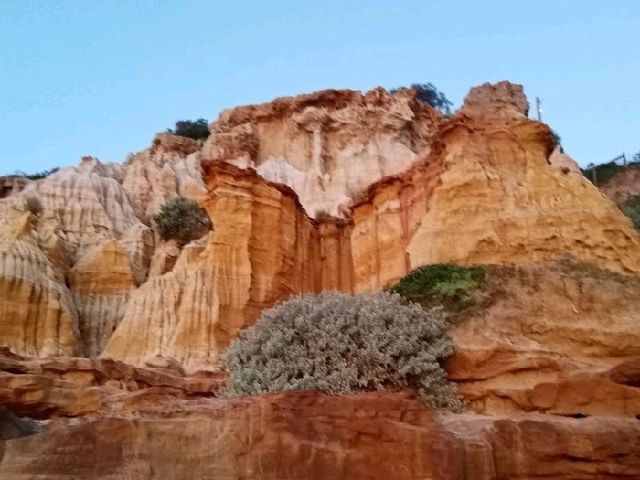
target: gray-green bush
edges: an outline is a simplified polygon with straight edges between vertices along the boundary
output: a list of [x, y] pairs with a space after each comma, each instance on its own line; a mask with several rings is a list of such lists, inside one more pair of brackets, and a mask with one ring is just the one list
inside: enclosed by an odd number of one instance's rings
[[418, 305], [409, 303], [396, 294], [387, 292], [373, 294], [353, 295], [331, 292], [314, 295], [297, 296], [264, 312], [256, 324], [240, 333], [227, 352], [226, 363], [230, 375], [227, 390], [230, 396], [251, 395], [288, 390], [315, 389], [334, 394], [383, 389], [413, 388], [426, 404], [436, 409], [460, 410], [462, 404], [454, 384], [448, 380], [440, 362], [453, 352], [452, 340], [446, 335], [444, 318], [441, 309], [426, 310]]

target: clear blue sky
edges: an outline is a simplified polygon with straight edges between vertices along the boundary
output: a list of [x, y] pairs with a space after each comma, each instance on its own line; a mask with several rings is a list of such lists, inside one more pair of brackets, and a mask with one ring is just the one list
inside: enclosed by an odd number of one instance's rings
[[582, 164], [605, 161], [623, 151], [631, 153], [640, 150], [640, 1], [477, 1], [346, 0], [326, 1], [246, 1], [224, 2], [192, 0], [130, 0], [0, 0], [0, 174], [20, 170], [35, 171], [59, 165], [76, 164], [81, 155], [92, 154], [105, 161], [123, 161], [127, 153], [147, 147], [154, 133], [172, 126], [176, 119], [204, 117], [214, 119], [222, 108], [265, 101], [278, 97], [327, 88], [369, 89], [378, 85], [393, 87], [418, 82], [432, 82], [458, 106], [471, 85], [506, 79], [523, 84], [531, 102], [537, 95], [543, 99], [544, 118], [561, 136], [566, 150]]

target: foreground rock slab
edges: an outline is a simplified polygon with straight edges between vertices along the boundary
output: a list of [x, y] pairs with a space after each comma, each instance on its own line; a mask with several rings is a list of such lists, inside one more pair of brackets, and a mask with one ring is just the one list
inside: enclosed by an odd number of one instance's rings
[[322, 480], [329, 479], [407, 479], [462, 479], [462, 452], [460, 442], [443, 428], [412, 395], [379, 392], [341, 397], [335, 397], [315, 392], [296, 392], [235, 400], [211, 400], [194, 404], [157, 405], [134, 418], [110, 417], [51, 429], [47, 432], [6, 441], [0, 469], [0, 479], [50, 478], [115, 479], [288, 479]]
[[159, 398], [125, 414], [52, 421], [46, 428], [16, 429], [17, 418], [7, 421], [9, 434], [0, 445], [0, 479], [184, 479], [321, 480], [334, 479], [357, 480], [426, 479], [479, 480], [529, 479], [640, 479], [640, 422], [634, 419], [596, 417], [577, 419], [539, 414], [495, 417], [471, 414], [434, 416], [409, 393], [375, 392], [337, 397], [306, 390], [231, 400], [201, 398], [196, 400]]

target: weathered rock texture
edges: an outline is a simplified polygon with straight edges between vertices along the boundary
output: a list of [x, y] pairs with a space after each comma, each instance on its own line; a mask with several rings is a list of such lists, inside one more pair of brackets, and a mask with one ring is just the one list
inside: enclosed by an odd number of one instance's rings
[[462, 459], [465, 479], [481, 480], [508, 479], [632, 479], [640, 476], [640, 426], [638, 420], [600, 418], [570, 419], [544, 415], [533, 415], [506, 417], [488, 417], [476, 415], [448, 415], [442, 419], [446, 429], [462, 441], [464, 453]]
[[[125, 313], [131, 292], [147, 279], [154, 251], [154, 236], [148, 220], [164, 201], [177, 195], [196, 197], [204, 191], [200, 170], [196, 142], [162, 133], [156, 137], [150, 149], [133, 156], [123, 165], [103, 164], [91, 157], [84, 157], [78, 167], [65, 168], [42, 179], [11, 190], [0, 202], [0, 333], [3, 344], [22, 354], [44, 356], [81, 354], [92, 356], [99, 355]], [[170, 269], [170, 259], [164, 268], [158, 259], [155, 270]]]
[[487, 283], [479, 297], [479, 305], [469, 310], [450, 331], [455, 344], [455, 352], [446, 365], [449, 375], [457, 382], [469, 408], [478, 412], [493, 414], [534, 411], [569, 416], [624, 416], [634, 418], [640, 414], [640, 301], [640, 279], [635, 276], [625, 276], [568, 259], [517, 267], [489, 267], [487, 273]]
[[[212, 127], [212, 134], [203, 148], [204, 172], [208, 193], [201, 201], [216, 229], [193, 269], [159, 278], [135, 294], [130, 312], [104, 354], [136, 363], [147, 357], [167, 352], [179, 359], [188, 359], [191, 367], [214, 365], [219, 351], [244, 327], [255, 321], [263, 309], [292, 294], [335, 289], [352, 292], [375, 291], [393, 284], [412, 269], [425, 263], [524, 263], [552, 258], [565, 253], [617, 271], [640, 271], [640, 239], [625, 217], [594, 187], [571, 167], [571, 160], [555, 149], [555, 140], [549, 127], [526, 118], [527, 103], [520, 86], [501, 84], [473, 88], [461, 112], [449, 120], [417, 103], [409, 93], [390, 95], [378, 89], [366, 95], [331, 91], [226, 111]], [[407, 128], [417, 135], [410, 143], [416, 148], [408, 169], [402, 173], [336, 193], [330, 181], [341, 178], [347, 165], [368, 163], [353, 156], [352, 142], [366, 143], [383, 126], [397, 132]], [[322, 189], [345, 218], [309, 218], [312, 201], [303, 185], [282, 178], [269, 182], [260, 167], [276, 158], [305, 169], [312, 165], [314, 135], [300, 126], [300, 112], [322, 111], [328, 129], [318, 133], [331, 148], [320, 155], [327, 183]], [[166, 312], [182, 312], [169, 321], [157, 313], [160, 305]], [[365, 123], [364, 132], [355, 132], [354, 117]], [[399, 110], [407, 114], [397, 124]], [[186, 312], [195, 312], [192, 319], [185, 318]]]
[[196, 140], [165, 133], [156, 135], [150, 148], [129, 157], [125, 164], [126, 170], [123, 180], [123, 187], [128, 193], [133, 208], [137, 215], [145, 223], [149, 223], [152, 217], [166, 201], [177, 196], [183, 196], [194, 199], [205, 193], [205, 189], [200, 169], [199, 146]]
[[266, 104], [236, 108], [224, 111], [213, 125], [212, 133], [204, 147], [202, 154], [204, 159], [226, 161], [242, 167], [251, 167], [268, 180], [286, 185], [294, 189], [308, 214], [313, 217], [329, 213], [335, 216], [343, 216], [342, 207], [381, 178], [400, 173], [412, 165], [419, 157], [427, 154], [442, 117], [439, 112], [417, 101], [413, 91], [407, 90], [391, 95], [379, 88], [364, 95], [359, 92], [329, 90], [296, 97], [281, 98]]
[[186, 246], [172, 271], [159, 276], [154, 276], [132, 294], [121, 323], [110, 339], [103, 356], [109, 358], [115, 358], [134, 364], [142, 364], [158, 355], [174, 358], [189, 370], [217, 366], [219, 350], [216, 334], [217, 323], [222, 320], [219, 313], [218, 280], [210, 269], [198, 265], [198, 256], [203, 247], [196, 244]]
[[411, 394], [383, 392], [334, 397], [316, 392], [293, 392], [233, 400], [210, 398], [219, 389], [220, 379], [209, 377], [182, 377], [180, 371], [157, 368], [133, 368], [118, 362], [83, 359], [27, 360], [4, 354], [0, 358], [0, 400], [18, 413], [51, 420], [37, 424], [12, 415], [0, 414], [0, 478], [117, 478], [138, 479], [209, 478], [232, 479], [236, 478], [299, 480], [336, 478], [347, 479], [464, 479], [493, 480], [517, 478], [564, 479], [636, 478], [640, 473], [640, 427], [636, 419], [571, 419], [538, 414], [514, 417], [448, 414], [434, 418]]
[[135, 278], [130, 266], [130, 262], [126, 252], [118, 240], [111, 239], [102, 241], [89, 250], [78, 260], [69, 273], [69, 281], [79, 315], [80, 321], [80, 338], [86, 355], [92, 357], [100, 354], [111, 335], [122, 318], [129, 299], [129, 295], [136, 285]]
[[28, 359], [14, 355], [5, 349], [0, 349], [0, 404], [21, 416], [39, 419], [70, 417], [94, 418], [114, 414], [128, 414], [161, 402], [170, 403], [171, 399], [212, 397], [220, 389], [224, 380], [222, 376], [203, 373], [186, 376], [181, 368], [173, 364], [171, 359], [158, 358], [143, 367], [136, 367], [112, 360], [61, 357], [48, 359]]
[[29, 180], [20, 175], [9, 175], [7, 176], [0, 176], [0, 198], [4, 198], [16, 193], [20, 191], [25, 187]]
[[[0, 354], [0, 403], [12, 411], [0, 411], [0, 478], [303, 478], [477, 478], [640, 478], [640, 416], [639, 237], [615, 206], [575, 170], [575, 162], [558, 150], [549, 127], [527, 119], [528, 104], [520, 86], [502, 83], [473, 88], [460, 112], [449, 119], [415, 100], [413, 93], [329, 91], [224, 111], [205, 144], [167, 134], [157, 135], [151, 147], [119, 165], [104, 165], [92, 158], [10, 192], [0, 200], [0, 342], [20, 354], [38, 357], [65, 356], [44, 361]], [[378, 393], [340, 398], [305, 392], [236, 400], [215, 399], [223, 380], [214, 371], [226, 345], [264, 309], [294, 293], [336, 289], [354, 293], [388, 287], [417, 266], [433, 262], [492, 263], [479, 300], [451, 330], [457, 351], [446, 366], [475, 415], [447, 415], [438, 421], [406, 394]], [[184, 247], [154, 239], [151, 219], [161, 204], [179, 194], [200, 200], [216, 231]], [[36, 429], [15, 414], [41, 419]], [[568, 253], [579, 260], [549, 260]], [[67, 358], [75, 354], [101, 358]]]

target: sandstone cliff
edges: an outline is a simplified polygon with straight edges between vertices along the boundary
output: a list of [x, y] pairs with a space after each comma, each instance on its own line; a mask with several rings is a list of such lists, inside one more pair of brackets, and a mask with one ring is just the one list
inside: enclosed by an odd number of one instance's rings
[[[69, 283], [80, 328], [76, 348], [94, 356], [100, 353], [138, 363], [158, 355], [174, 356], [194, 367], [216, 364], [218, 355], [241, 328], [255, 321], [261, 310], [294, 293], [337, 289], [353, 292], [371, 291], [390, 286], [416, 266], [435, 262], [524, 264], [567, 254], [619, 272], [637, 272], [640, 268], [640, 246], [637, 233], [609, 200], [576, 172], [575, 162], [557, 150], [549, 127], [526, 118], [528, 105], [520, 86], [503, 83], [473, 88], [460, 112], [449, 118], [416, 101], [411, 90], [391, 95], [379, 89], [364, 94], [348, 91], [328, 91], [225, 111], [211, 127], [212, 134], [201, 149], [197, 141], [159, 133], [149, 149], [130, 157], [124, 165], [103, 165], [88, 156], [78, 168], [65, 169], [3, 200], [16, 206], [21, 199], [42, 209], [36, 217], [36, 242], [54, 267], [54, 275]], [[181, 251], [176, 245], [154, 241], [149, 219], [163, 202], [177, 194], [199, 199], [216, 228], [188, 269], [172, 271]], [[331, 212], [339, 218], [315, 214], [319, 211]], [[163, 321], [157, 309], [169, 315]]]
[[587, 418], [579, 419], [537, 414], [521, 416], [452, 415], [433, 416], [409, 393], [380, 392], [334, 397], [316, 392], [291, 392], [234, 400], [209, 398], [220, 386], [220, 379], [204, 376], [183, 377], [179, 371], [156, 367], [134, 368], [118, 362], [81, 359], [29, 361], [0, 351], [0, 400], [14, 411], [37, 418], [55, 418], [47, 424], [34, 424], [14, 416], [0, 415], [0, 478], [53, 478], [57, 477], [98, 478], [250, 478], [259, 480], [288, 479], [403, 479], [428, 478], [448, 480], [555, 479], [637, 478], [640, 474], [640, 428], [636, 419]]
[[417, 101], [413, 90], [405, 90], [392, 95], [380, 88], [364, 94], [358, 92], [330, 90], [288, 98], [281, 98], [266, 104], [236, 108], [224, 111], [213, 125], [212, 133], [202, 151], [203, 160], [226, 161], [238, 166], [254, 168], [265, 179], [291, 187], [297, 194], [301, 203], [311, 217], [324, 214], [343, 216], [341, 208], [381, 178], [403, 172], [419, 158], [427, 154], [442, 117], [439, 112]]
[[[413, 93], [328, 91], [223, 111], [205, 144], [167, 134], [158, 134], [149, 149], [131, 156], [123, 165], [102, 164], [92, 157], [40, 180], [4, 188], [0, 204], [0, 342], [19, 356], [0, 351], [0, 402], [16, 414], [42, 420], [36, 425], [0, 410], [0, 478], [70, 477], [87, 478], [170, 478], [215, 476], [221, 478], [443, 478], [640, 478], [640, 377], [639, 298], [640, 238], [617, 207], [578, 173], [575, 162], [558, 150], [549, 127], [527, 119], [528, 104], [520, 86], [504, 83], [473, 88], [460, 111], [449, 118], [416, 101]], [[351, 292], [373, 291], [390, 286], [416, 266], [438, 262], [490, 264], [479, 302], [450, 331], [457, 349], [445, 368], [459, 385], [470, 413], [436, 418], [404, 393], [381, 393], [335, 398], [308, 391], [237, 400], [216, 399], [224, 380], [217, 371], [220, 355], [240, 330], [255, 321], [262, 310], [294, 293], [336, 289]], [[162, 203], [178, 194], [197, 199], [214, 223], [215, 231], [183, 248], [154, 236], [151, 218]]]
[[7, 197], [0, 199], [0, 222], [3, 254], [0, 261], [0, 322], [4, 345], [24, 355], [68, 355], [79, 352], [93, 357], [100, 353], [124, 314], [132, 291], [147, 280], [156, 241], [148, 219], [168, 199], [180, 194], [196, 198], [204, 189], [199, 165], [197, 143], [163, 133], [156, 137], [150, 149], [133, 156], [123, 165], [103, 164], [93, 157], [84, 157], [78, 167], [65, 168], [41, 180], [31, 181], [5, 192]]
[[[439, 125], [437, 133], [422, 137], [423, 156], [402, 174], [381, 179], [338, 206], [345, 219], [310, 218], [304, 205], [306, 191], [269, 181], [255, 169], [237, 167], [239, 157], [259, 163], [259, 136], [250, 141], [223, 131], [230, 123], [260, 131], [262, 121], [296, 115], [300, 108], [323, 108], [341, 116], [374, 100], [389, 108], [399, 99], [379, 91], [363, 96], [330, 92], [224, 112], [202, 154], [219, 156], [203, 163], [208, 195], [200, 200], [216, 228], [198, 262], [207, 275], [213, 301], [206, 302], [210, 328], [195, 329], [180, 337], [185, 353], [191, 344], [200, 346], [191, 361], [209, 363], [240, 329], [256, 320], [263, 309], [294, 293], [338, 289], [353, 292], [373, 291], [391, 285], [415, 267], [429, 263], [528, 263], [567, 254], [616, 271], [638, 272], [640, 268], [640, 239], [626, 218], [601, 193], [571, 167], [571, 161], [556, 151], [552, 133], [546, 125], [526, 119], [527, 102], [520, 87], [503, 84], [473, 89], [461, 112], [447, 121], [433, 114]], [[145, 358], [133, 332], [144, 332], [159, 324], [151, 309], [142, 310], [121, 325], [122, 331], [104, 354], [137, 362]], [[181, 292], [184, 284], [200, 285], [201, 269], [161, 280]], [[153, 304], [161, 288], [138, 291], [141, 304]], [[197, 302], [203, 297], [192, 290], [179, 298]], [[157, 343], [145, 355], [163, 354]], [[170, 322], [166, 335], [173, 338], [175, 322]], [[202, 311], [197, 303], [190, 304], [195, 311]], [[254, 150], [237, 150], [254, 144]], [[133, 358], [126, 352], [139, 351]], [[296, 154], [309, 155], [304, 149]]]

